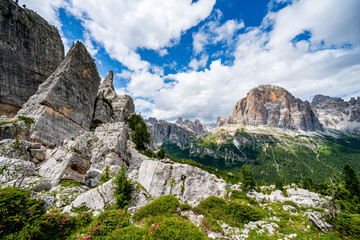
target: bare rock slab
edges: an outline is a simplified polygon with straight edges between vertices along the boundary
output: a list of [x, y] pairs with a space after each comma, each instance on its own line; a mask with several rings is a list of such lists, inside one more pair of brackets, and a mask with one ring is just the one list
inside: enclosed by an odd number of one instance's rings
[[89, 53], [81, 42], [77, 42], [71, 47], [64, 60], [57, 69], [44, 83], [40, 85], [38, 90], [23, 106], [17, 115], [21, 115], [34, 118], [35, 122], [31, 128], [31, 140], [49, 145], [57, 145], [62, 143], [64, 139], [71, 139], [89, 130], [92, 118], [95, 99], [100, 82], [100, 78], [94, 61]]

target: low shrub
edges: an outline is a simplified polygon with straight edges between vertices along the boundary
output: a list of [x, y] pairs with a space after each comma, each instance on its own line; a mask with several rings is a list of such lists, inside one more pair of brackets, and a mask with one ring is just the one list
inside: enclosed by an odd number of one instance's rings
[[31, 124], [35, 122], [35, 119], [34, 118], [22, 116], [18, 116], [18, 118], [17, 116], [18, 120], [25, 122], [23, 123]]
[[233, 201], [228, 202], [223, 199], [213, 196], [211, 196], [200, 203], [194, 210], [199, 213], [203, 214], [205, 216], [211, 230], [218, 231], [222, 231], [217, 223], [217, 219], [223, 221], [233, 227], [241, 227], [242, 225], [251, 221], [256, 221], [262, 218], [260, 213], [254, 208], [250, 206], [246, 205]]
[[63, 187], [72, 187], [79, 186], [83, 186], [83, 184], [81, 184], [81, 183], [74, 180], [73, 180], [64, 179], [60, 181], [60, 185]]
[[242, 200], [251, 204], [257, 205], [255, 204], [257, 204], [256, 200], [255, 200], [252, 198], [247, 196], [244, 192], [235, 190], [229, 191], [231, 192], [231, 196], [230, 199], [233, 200]]
[[183, 219], [179, 217], [173, 216], [171, 217], [159, 216], [157, 217], [152, 217], [146, 221], [146, 228], [148, 232], [148, 239], [198, 239], [196, 240], [208, 239], [205, 234], [205, 233], [200, 231], [198, 227], [197, 227], [189, 221]]
[[29, 198], [30, 193], [31, 192], [16, 188], [5, 188], [0, 190], [0, 239], [31, 239], [35, 238], [40, 239], [63, 239], [76, 229], [76, 219], [65, 214], [59, 213], [56, 209], [46, 214], [43, 206], [45, 201]]
[[157, 216], [162, 215], [169, 216], [175, 214], [177, 207], [179, 207], [179, 202], [177, 198], [175, 196], [171, 195], [166, 195], [156, 199], [152, 202], [143, 207], [136, 212], [133, 217], [134, 220], [139, 220], [146, 217], [151, 216]]
[[126, 227], [124, 228], [118, 229], [112, 232], [106, 239], [109, 240], [130, 240], [128, 239], [134, 240], [138, 240], [149, 239], [148, 237], [149, 231], [144, 230], [146, 229], [139, 228], [141, 227], [131, 225], [131, 226]]

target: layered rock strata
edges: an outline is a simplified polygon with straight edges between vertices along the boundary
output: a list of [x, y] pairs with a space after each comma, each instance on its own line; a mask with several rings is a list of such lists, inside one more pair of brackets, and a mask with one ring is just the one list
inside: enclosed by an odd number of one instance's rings
[[61, 144], [64, 139], [71, 139], [89, 130], [93, 117], [95, 99], [100, 82], [100, 78], [94, 60], [81, 42], [77, 42], [71, 47], [64, 60], [57, 69], [44, 83], [40, 85], [38, 91], [24, 104], [22, 109], [17, 114], [34, 118], [35, 122], [31, 128], [31, 140], [40, 142], [49, 145], [54, 145]]
[[0, 115], [5, 115], [9, 117], [14, 117], [23, 104], [37, 91], [39, 85], [45, 81], [56, 69], [64, 58], [64, 47], [61, 38], [57, 29], [40, 16], [31, 10], [20, 7], [11, 0], [0, 0]]
[[261, 85], [253, 89], [241, 101], [237, 102], [232, 112], [225, 122], [231, 124], [258, 125], [274, 127], [310, 131], [323, 130], [315, 112], [308, 101], [303, 102], [303, 101], [295, 97], [285, 89], [277, 86], [267, 85]]

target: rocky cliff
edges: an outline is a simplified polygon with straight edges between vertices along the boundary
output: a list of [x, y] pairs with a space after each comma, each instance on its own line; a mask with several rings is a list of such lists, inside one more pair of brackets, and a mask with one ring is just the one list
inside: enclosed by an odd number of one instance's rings
[[0, 0], [0, 115], [6, 115], [9, 117], [13, 117], [24, 103], [37, 91], [39, 85], [43, 82], [53, 73], [64, 58], [64, 47], [61, 38], [57, 29], [37, 14], [31, 10], [22, 8], [10, 0]]
[[232, 112], [225, 122], [229, 124], [258, 125], [282, 128], [310, 131], [322, 130], [322, 127], [317, 117], [315, 112], [309, 102], [300, 100], [301, 99], [296, 98], [289, 92], [283, 88], [277, 86], [267, 85], [260, 85], [249, 92], [245, 98], [237, 102]]
[[23, 106], [17, 115], [21, 115], [34, 118], [36, 122], [32, 125], [31, 132], [31, 140], [40, 142], [49, 145], [61, 144], [64, 139], [69, 139], [74, 138], [89, 129], [92, 121], [95, 99], [100, 83], [100, 78], [95, 63], [93, 59], [82, 43], [78, 42], [71, 47], [64, 60], [57, 69], [45, 82], [40, 85], [38, 90]]
[[343, 99], [339, 98], [334, 98], [326, 96], [320, 95], [316, 95], [313, 99], [311, 104], [316, 110], [319, 116], [319, 120], [326, 128], [330, 128], [340, 130], [344, 130], [356, 128], [360, 128], [360, 97], [352, 98], [348, 101], [344, 101]]
[[[169, 123], [165, 121], [159, 120], [161, 121], [154, 120], [153, 118], [150, 120], [153, 124], [149, 126], [149, 131], [152, 137], [153, 143], [156, 145], [160, 145], [167, 143], [173, 143], [177, 144], [181, 148], [185, 146], [189, 143], [190, 138], [194, 137], [195, 133], [186, 129], [175, 124]], [[147, 120], [147, 123], [149, 123], [149, 120]]]

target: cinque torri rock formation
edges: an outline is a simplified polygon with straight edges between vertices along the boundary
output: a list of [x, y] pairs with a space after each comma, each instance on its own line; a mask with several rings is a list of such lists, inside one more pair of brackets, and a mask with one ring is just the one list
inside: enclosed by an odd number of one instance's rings
[[283, 88], [277, 86], [267, 85], [261, 85], [248, 92], [247, 96], [238, 102], [236, 104], [232, 112], [225, 122], [228, 124], [258, 125], [282, 128], [310, 131], [323, 130], [316, 113], [309, 102], [300, 100], [301, 99], [296, 98], [289, 92]]
[[64, 47], [61, 38], [57, 29], [48, 23], [40, 16], [31, 10], [20, 7], [12, 1], [8, 0], [0, 0], [0, 115], [6, 115], [13, 118], [21, 107], [37, 90], [39, 85], [47, 79], [55, 70], [64, 58]]
[[[305, 233], [312, 239], [324, 238], [333, 227], [325, 217], [334, 216], [337, 210], [331, 198], [302, 188], [299, 184], [290, 184], [280, 191], [275, 185], [253, 188], [253, 176], [264, 179], [272, 180], [284, 177], [291, 180], [295, 172], [300, 172], [302, 181], [311, 174], [323, 177], [338, 168], [339, 162], [333, 160], [324, 137], [319, 145], [312, 137], [295, 130], [316, 131], [320, 136], [324, 127], [342, 128], [345, 123], [359, 123], [359, 98], [346, 102], [340, 99], [321, 96], [316, 96], [311, 104], [296, 98], [284, 89], [276, 86], [262, 85], [250, 91], [247, 97], [238, 102], [229, 118], [218, 118], [218, 128], [212, 131], [215, 126], [179, 118], [175, 124], [151, 118], [145, 121], [154, 141], [147, 141], [146, 127], [141, 116], [135, 114], [134, 101], [129, 95], [117, 95], [114, 86], [114, 74], [111, 70], [102, 82], [93, 58], [81, 42], [75, 42], [64, 58], [63, 48], [58, 31], [31, 10], [20, 8], [14, 1], [0, 0], [0, 67], [1, 72], [0, 127], [0, 239], [140, 239], [164, 239], [246, 239], [258, 234], [260, 238], [292, 239]], [[185, 159], [171, 158], [154, 145], [171, 144], [173, 151], [189, 148], [179, 156], [195, 154], [207, 166]], [[282, 128], [294, 133], [281, 136], [267, 132], [249, 134], [246, 129], [248, 125]], [[121, 196], [131, 197], [124, 208], [116, 205]], [[226, 164], [236, 169], [236, 175], [222, 170]], [[357, 155], [351, 153], [341, 161], [351, 163]], [[227, 125], [235, 125], [236, 129], [231, 132], [221, 128]], [[346, 143], [337, 149], [345, 150], [350, 139], [346, 137]], [[189, 232], [184, 238], [175, 234]], [[210, 161], [215, 164], [216, 169], [208, 166]], [[139, 138], [143, 140], [141, 149], [138, 144]], [[125, 185], [132, 187], [131, 195]], [[206, 156], [217, 156], [212, 159], [200, 157]], [[126, 176], [120, 174], [125, 168]], [[246, 162], [248, 166], [239, 170]], [[245, 126], [239, 130], [238, 125]]]
[[71, 139], [90, 129], [94, 110], [95, 99], [100, 82], [100, 78], [94, 60], [81, 42], [77, 42], [71, 47], [64, 60], [57, 69], [44, 83], [40, 85], [38, 90], [23, 106], [18, 115], [35, 118], [35, 122], [32, 126], [31, 131], [31, 140], [44, 143], [51, 145], [60, 144], [65, 139]]

